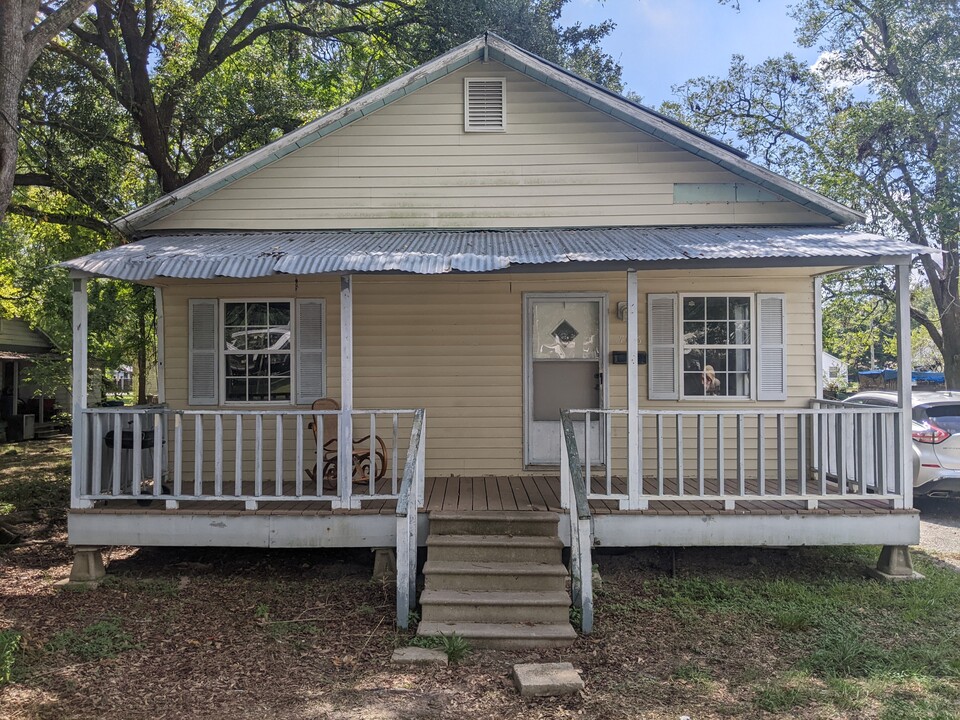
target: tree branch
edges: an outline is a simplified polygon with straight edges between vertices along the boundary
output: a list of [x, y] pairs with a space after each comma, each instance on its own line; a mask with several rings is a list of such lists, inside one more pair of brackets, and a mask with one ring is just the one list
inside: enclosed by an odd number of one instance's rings
[[24, 50], [27, 68], [32, 66], [45, 46], [55, 37], [66, 29], [93, 4], [93, 0], [66, 0], [66, 2], [46, 17], [27, 34], [24, 45]]
[[107, 235], [113, 231], [110, 225], [94, 218], [69, 213], [47, 212], [22, 205], [11, 204], [8, 208], [9, 213], [31, 218], [53, 224], [86, 228]]

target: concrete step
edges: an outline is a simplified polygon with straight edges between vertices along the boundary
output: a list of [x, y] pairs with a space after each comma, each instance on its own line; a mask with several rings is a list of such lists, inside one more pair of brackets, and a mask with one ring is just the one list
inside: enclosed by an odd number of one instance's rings
[[561, 563], [563, 544], [558, 537], [535, 536], [479, 535], [431, 535], [427, 537], [428, 556], [431, 560], [450, 561], [509, 562]]
[[559, 517], [557, 513], [533, 511], [434, 511], [429, 514], [431, 535], [498, 535], [521, 536], [557, 536]]
[[576, 640], [576, 633], [569, 623], [538, 624], [506, 623], [450, 622], [446, 623], [422, 621], [418, 627], [418, 636], [433, 636], [457, 634], [466, 639], [472, 648], [512, 649], [525, 648], [560, 647], [569, 645]]
[[562, 591], [566, 588], [567, 569], [560, 563], [517, 563], [437, 561], [428, 558], [423, 570], [426, 588], [432, 590], [447, 590], [505, 592]]
[[519, 623], [562, 623], [569, 620], [570, 598], [565, 591], [535, 592], [500, 592], [478, 591], [423, 590], [420, 600], [423, 621], [442, 622]]

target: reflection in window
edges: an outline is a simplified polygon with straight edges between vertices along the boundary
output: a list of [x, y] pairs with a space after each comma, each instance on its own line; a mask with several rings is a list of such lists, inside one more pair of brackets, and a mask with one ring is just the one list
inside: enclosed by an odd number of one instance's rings
[[751, 330], [750, 298], [745, 296], [685, 296], [682, 301], [683, 385], [684, 396], [709, 396], [750, 397]]
[[225, 302], [224, 310], [225, 397], [226, 401], [246, 401], [255, 402], [288, 401], [291, 395], [291, 302]]

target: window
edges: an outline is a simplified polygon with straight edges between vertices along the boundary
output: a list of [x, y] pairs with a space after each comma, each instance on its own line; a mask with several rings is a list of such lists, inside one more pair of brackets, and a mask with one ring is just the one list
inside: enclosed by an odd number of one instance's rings
[[287, 301], [273, 302], [223, 302], [223, 344], [225, 385], [224, 402], [260, 402], [289, 401], [291, 397], [292, 367], [291, 338], [291, 303]]
[[749, 397], [751, 386], [751, 349], [752, 345], [751, 310], [751, 296], [682, 296], [682, 357], [683, 373], [682, 392], [684, 397], [702, 396]]
[[325, 344], [323, 300], [299, 299], [213, 300], [190, 300], [189, 347], [189, 401], [191, 405], [215, 405], [223, 403], [288, 403], [307, 404], [324, 395]]
[[767, 400], [785, 400], [787, 396], [785, 312], [785, 295], [771, 293], [725, 295], [691, 294], [651, 294], [647, 296], [648, 348], [648, 399], [655, 400], [704, 399], [708, 397]]

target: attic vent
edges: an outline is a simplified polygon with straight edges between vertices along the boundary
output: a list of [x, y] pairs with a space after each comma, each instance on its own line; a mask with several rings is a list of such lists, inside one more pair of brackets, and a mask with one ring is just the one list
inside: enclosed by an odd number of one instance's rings
[[503, 132], [506, 127], [505, 89], [505, 78], [465, 78], [465, 131], [472, 132]]

